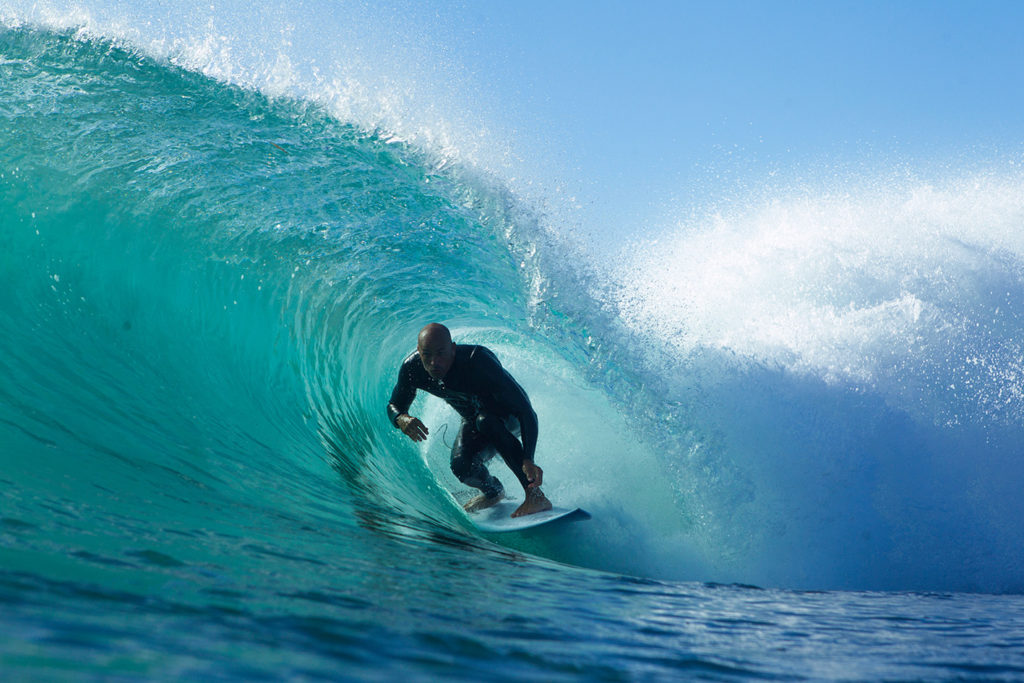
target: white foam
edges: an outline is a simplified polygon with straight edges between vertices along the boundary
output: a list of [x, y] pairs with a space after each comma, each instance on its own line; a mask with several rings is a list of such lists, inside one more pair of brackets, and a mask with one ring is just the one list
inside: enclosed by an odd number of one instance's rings
[[1007, 362], [1020, 352], [1019, 328], [1009, 317], [1024, 288], [1020, 274], [1024, 253], [1024, 179], [1014, 176], [969, 178], [939, 186], [910, 184], [877, 190], [769, 201], [678, 227], [641, 246], [614, 275], [622, 284], [618, 304], [623, 318], [638, 333], [656, 339], [686, 356], [699, 347], [725, 350], [835, 382], [852, 382], [880, 390], [909, 410], [921, 399], [931, 408], [954, 392], [958, 402], [981, 402], [1013, 419], [1024, 415], [1024, 403], [1006, 399], [1020, 394], [1020, 386], [1005, 385]]

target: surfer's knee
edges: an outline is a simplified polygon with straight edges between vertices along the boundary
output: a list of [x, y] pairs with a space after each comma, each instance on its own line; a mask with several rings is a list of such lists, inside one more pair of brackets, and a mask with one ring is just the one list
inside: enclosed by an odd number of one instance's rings
[[504, 491], [502, 483], [495, 477], [489, 474], [485, 466], [473, 457], [454, 457], [450, 463], [451, 470], [458, 480], [464, 484], [480, 489], [488, 498], [503, 495]]
[[472, 469], [473, 462], [473, 458], [467, 457], [462, 453], [451, 458], [450, 464], [450, 468], [452, 472], [460, 481], [469, 475]]

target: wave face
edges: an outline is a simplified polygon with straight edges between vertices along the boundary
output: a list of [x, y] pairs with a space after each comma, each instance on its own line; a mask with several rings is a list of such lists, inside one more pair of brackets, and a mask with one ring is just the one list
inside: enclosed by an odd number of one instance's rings
[[[282, 515], [355, 500], [423, 513], [442, 504], [424, 465], [399, 446], [382, 412], [397, 366], [424, 320], [440, 317], [457, 326], [494, 326], [513, 336], [524, 324], [529, 279], [509, 245], [507, 207], [500, 193], [487, 193], [406, 146], [339, 122], [316, 107], [292, 101], [277, 103], [105, 43], [28, 30], [5, 31], [3, 222], [5, 304], [3, 309], [5, 434], [8, 477], [29, 506], [57, 504], [54, 498], [104, 511], [111, 496], [120, 512], [153, 528], [183, 517], [217, 520], [216, 502], [273, 505], [267, 497], [282, 496]], [[351, 492], [337, 501], [338, 477]], [[24, 509], [16, 518], [39, 516]]]
[[117, 43], [68, 33], [15, 27], [0, 33], [1, 240], [0, 401], [7, 567], [54, 579], [101, 576], [118, 588], [164, 582], [168, 566], [204, 575], [229, 564], [312, 584], [340, 553], [353, 564], [397, 563], [382, 539], [405, 538], [434, 549], [455, 542], [482, 549], [446, 491], [457, 488], [445, 462], [457, 419], [446, 407], [426, 399], [419, 405], [435, 436], [420, 450], [399, 437], [383, 416], [394, 373], [424, 322], [445, 320], [460, 340], [489, 344], [529, 392], [541, 417], [540, 459], [553, 500], [585, 506], [596, 518], [566, 539], [509, 539], [506, 547], [568, 564], [660, 579], [718, 581], [802, 588], [1022, 591], [1021, 424], [1022, 182], [1005, 176], [934, 188], [912, 185], [844, 196], [775, 199], [691, 223], [649, 245], [633, 245], [614, 271], [585, 265], [495, 178], [317, 103], [217, 80]]

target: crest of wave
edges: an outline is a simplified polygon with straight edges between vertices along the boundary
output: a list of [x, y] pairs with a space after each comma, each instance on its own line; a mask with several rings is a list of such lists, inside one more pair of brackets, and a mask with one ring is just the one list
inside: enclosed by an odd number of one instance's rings
[[389, 140], [411, 143], [435, 155], [440, 166], [454, 162], [475, 165], [494, 171], [507, 167], [513, 156], [487, 123], [479, 97], [474, 97], [474, 107], [466, 107], [467, 94], [479, 92], [465, 68], [449, 52], [442, 29], [430, 8], [383, 3], [331, 2], [265, 3], [256, 9], [249, 3], [233, 1], [217, 2], [80, 2], [42, 1], [27, 6], [6, 0], [0, 0], [0, 22], [9, 26], [33, 25], [56, 31], [72, 31], [80, 39], [101, 38], [224, 82], [259, 91], [271, 97], [284, 96], [321, 105], [342, 121], [354, 123]]
[[1024, 178], [987, 176], [936, 185], [906, 183], [879, 189], [771, 200], [694, 221], [639, 247], [617, 272], [623, 285], [618, 303], [623, 318], [633, 329], [684, 357], [703, 347], [722, 350], [801, 373], [810, 373], [832, 383], [849, 383], [877, 392], [902, 409], [953, 423], [979, 410], [988, 418], [1010, 423], [1024, 417], [1024, 351], [1020, 342], [1024, 319]]

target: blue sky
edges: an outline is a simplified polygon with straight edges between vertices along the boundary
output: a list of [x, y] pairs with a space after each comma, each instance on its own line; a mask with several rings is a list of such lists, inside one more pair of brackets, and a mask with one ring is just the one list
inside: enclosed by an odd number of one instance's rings
[[577, 181], [586, 221], [603, 232], [643, 232], [645, 224], [697, 203], [713, 201], [779, 176], [788, 179], [828, 176], [835, 170], [887, 174], [897, 167], [925, 170], [1019, 160], [1024, 128], [1024, 2], [606, 2], [517, 0], [513, 2], [428, 3], [443, 28], [449, 56], [463, 65], [510, 129], [527, 160], [555, 159], [558, 172]]

